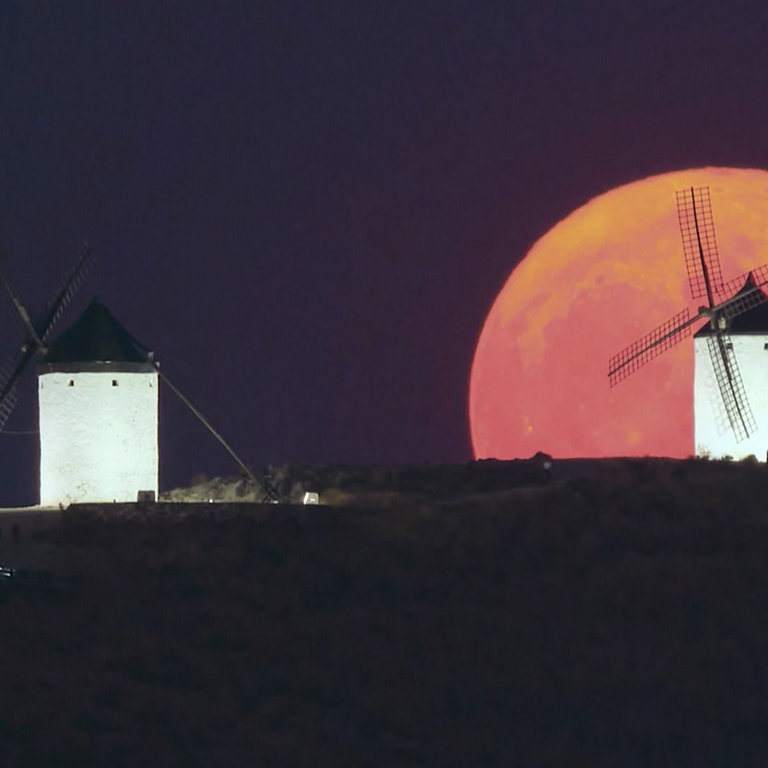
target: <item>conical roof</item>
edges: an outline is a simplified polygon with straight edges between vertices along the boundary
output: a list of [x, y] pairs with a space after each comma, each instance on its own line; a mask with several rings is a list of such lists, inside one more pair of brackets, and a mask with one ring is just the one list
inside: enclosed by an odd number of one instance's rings
[[121, 367], [140, 368], [152, 368], [150, 350], [134, 338], [103, 304], [94, 299], [76, 322], [60, 334], [50, 346], [42, 361], [42, 366], [48, 369], [66, 367], [71, 370], [73, 364], [94, 364], [98, 365], [113, 364]]
[[[746, 334], [768, 334], [768, 299], [733, 318], [729, 321], [727, 333], [731, 335]], [[733, 298], [746, 294], [754, 290], [757, 286], [751, 271], [743, 286]], [[713, 332], [709, 321], [695, 333], [695, 337], [710, 336]]]

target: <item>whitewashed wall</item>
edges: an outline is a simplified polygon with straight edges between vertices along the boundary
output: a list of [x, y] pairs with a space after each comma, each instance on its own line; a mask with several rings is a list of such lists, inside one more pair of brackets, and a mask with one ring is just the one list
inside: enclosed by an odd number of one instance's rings
[[39, 376], [40, 470], [40, 503], [45, 506], [81, 502], [135, 501], [139, 490], [158, 491], [158, 377], [156, 372], [127, 372], [106, 371], [73, 373], [55, 372], [44, 373]]
[[764, 348], [768, 340], [768, 334], [745, 334], [730, 336], [736, 360], [743, 380], [747, 398], [757, 425], [757, 430], [745, 440], [737, 442], [726, 415], [708, 350], [706, 338], [698, 337], [694, 339], [695, 360], [694, 365], [694, 411], [696, 455], [717, 458], [728, 456], [738, 460], [753, 454], [759, 461], [765, 461], [768, 448], [768, 350]]

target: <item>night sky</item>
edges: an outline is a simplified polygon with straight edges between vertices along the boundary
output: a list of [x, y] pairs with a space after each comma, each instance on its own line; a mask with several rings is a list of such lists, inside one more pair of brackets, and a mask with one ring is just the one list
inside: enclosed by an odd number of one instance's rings
[[[486, 314], [512, 268], [552, 225], [599, 192], [652, 174], [699, 165], [768, 167], [768, 7], [761, 2], [640, 3], [487, 2], [162, 2], [44, 2], [5, 0], [0, 7], [0, 240], [11, 279], [32, 312], [41, 310], [87, 238], [100, 261], [56, 331], [73, 321], [96, 294], [137, 338], [154, 349], [165, 373], [202, 410], [255, 470], [280, 463], [464, 462], [471, 458], [466, 402], [472, 354]], [[236, 474], [237, 466], [167, 389], [161, 393], [161, 488], [188, 483], [195, 474]], [[36, 494], [36, 436], [0, 434], [4, 503], [34, 502]], [[36, 428], [34, 377], [22, 384], [24, 397], [5, 429], [20, 432]], [[0, 313], [0, 353], [12, 355], [16, 328], [9, 312]]]

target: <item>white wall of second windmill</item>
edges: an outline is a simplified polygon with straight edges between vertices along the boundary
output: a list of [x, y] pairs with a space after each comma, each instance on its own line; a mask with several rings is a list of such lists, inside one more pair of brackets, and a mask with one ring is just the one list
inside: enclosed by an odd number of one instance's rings
[[768, 334], [745, 334], [730, 336], [734, 353], [743, 382], [746, 396], [757, 426], [756, 432], [739, 443], [727, 420], [705, 337], [694, 338], [694, 442], [696, 455], [717, 458], [729, 456], [737, 460], [753, 455], [761, 461], [766, 461], [768, 449], [768, 348]]
[[88, 372], [70, 373], [52, 372], [39, 375], [40, 483], [40, 504], [46, 506], [83, 502], [136, 501], [138, 491], [158, 491], [158, 381], [156, 372]]

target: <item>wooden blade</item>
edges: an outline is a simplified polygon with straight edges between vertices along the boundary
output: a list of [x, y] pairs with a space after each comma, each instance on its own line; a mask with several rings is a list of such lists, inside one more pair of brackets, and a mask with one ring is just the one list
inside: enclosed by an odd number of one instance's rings
[[29, 345], [22, 349], [22, 353], [15, 364], [6, 365], [0, 374], [0, 429], [3, 427], [14, 407], [17, 399], [15, 388], [18, 381], [23, 372], [26, 367], [34, 357], [38, 350], [37, 346]]
[[761, 289], [757, 287], [740, 295], [722, 306], [722, 311], [728, 321], [767, 301], [768, 297]]
[[2, 431], [16, 404], [18, 398], [16, 389], [14, 386], [8, 393], [2, 401], [0, 401], [0, 431]]
[[610, 359], [608, 374], [611, 388], [643, 366], [652, 359], [684, 339], [692, 332], [692, 326], [703, 316], [699, 315], [690, 319], [688, 309], [685, 309]]
[[26, 309], [14, 292], [4, 272], [0, 270], [0, 280], [6, 293], [14, 306], [16, 317], [20, 321], [25, 338], [39, 347], [42, 347], [42, 342], [38, 335], [38, 333], [32, 322]]
[[37, 336], [41, 341], [45, 342], [55, 324], [60, 317], [64, 309], [76, 292], [83, 279], [92, 266], [95, 260], [89, 245], [85, 243], [80, 257], [71, 272], [66, 276], [54, 297], [49, 303], [45, 313], [35, 327]]
[[751, 273], [757, 288], [768, 286], [768, 264], [764, 264], [743, 274], [738, 277], [723, 283], [723, 293], [725, 297], [732, 297], [741, 290], [743, 289]]
[[728, 419], [737, 441], [741, 442], [757, 430], [756, 423], [747, 399], [742, 379], [732, 347], [732, 343], [727, 334], [722, 332], [706, 337], [708, 350], [717, 382]]
[[[763, 265], [724, 284], [724, 294], [730, 297], [717, 306], [724, 316], [729, 320], [767, 301], [768, 297], [764, 291], [768, 283], [768, 265]], [[752, 287], [748, 289], [748, 281], [751, 277]]]
[[707, 297], [710, 307], [715, 305], [715, 295], [723, 292], [723, 284], [713, 222], [709, 189], [708, 187], [691, 188], [676, 192], [677, 211], [691, 293], [693, 298]]

